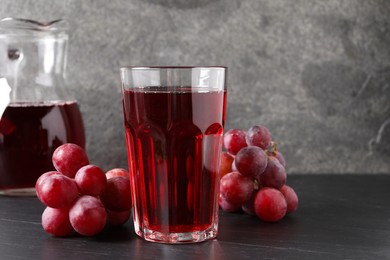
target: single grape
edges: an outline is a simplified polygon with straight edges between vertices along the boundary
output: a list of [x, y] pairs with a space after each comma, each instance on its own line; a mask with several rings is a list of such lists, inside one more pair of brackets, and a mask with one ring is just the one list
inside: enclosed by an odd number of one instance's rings
[[270, 156], [269, 155], [268, 162], [268, 163], [264, 172], [259, 176], [259, 180], [260, 184], [264, 187], [272, 187], [278, 189], [280, 189], [286, 182], [287, 176], [285, 168], [282, 165], [276, 157]]
[[108, 222], [111, 226], [118, 226], [122, 225], [126, 223], [130, 217], [131, 213], [131, 210], [121, 211], [119, 212], [107, 210]]
[[63, 208], [71, 206], [78, 197], [78, 189], [75, 180], [68, 177], [62, 174], [53, 174], [40, 180], [36, 184], [36, 190], [37, 196], [40, 200], [43, 203], [47, 206], [54, 208]]
[[68, 208], [64, 208], [58, 209], [54, 208], [46, 207], [42, 215], [41, 221], [43, 228], [46, 232], [55, 236], [62, 237], [66, 237], [71, 235], [75, 232], [70, 222], [69, 217], [69, 210]]
[[100, 193], [100, 198], [106, 208], [113, 211], [123, 211], [131, 209], [132, 204], [131, 197], [131, 191], [129, 178], [123, 177], [114, 177], [107, 180], [106, 188]]
[[244, 130], [238, 129], [229, 129], [224, 135], [223, 139], [223, 143], [225, 148], [230, 154], [234, 155], [238, 153], [242, 148], [247, 146], [245, 138], [246, 138], [246, 133]]
[[122, 168], [116, 168], [112, 169], [106, 172], [106, 178], [109, 179], [114, 177], [118, 177], [120, 176], [129, 178], [129, 172], [126, 170]]
[[226, 152], [222, 152], [221, 156], [220, 173], [220, 178], [221, 178], [228, 173], [232, 172], [232, 166], [234, 159], [234, 157], [230, 154]]
[[284, 196], [286, 200], [287, 204], [287, 213], [290, 213], [295, 211], [298, 207], [298, 197], [294, 189], [287, 185], [284, 185], [280, 190]]
[[107, 179], [105, 174], [102, 169], [97, 166], [93, 165], [87, 165], [82, 167], [76, 172], [75, 179], [79, 190], [81, 194], [85, 195], [98, 196], [105, 187], [107, 182]]
[[62, 174], [56, 171], [48, 171], [50, 172], [46, 172], [39, 177], [36, 182], [35, 187], [37, 196], [40, 201], [41, 199], [39, 193], [37, 191], [37, 187], [42, 185], [43, 182], [47, 177], [57, 174], [61, 175]]
[[246, 201], [250, 199], [251, 196], [254, 189], [254, 183], [252, 179], [247, 177], [243, 175], [238, 172], [232, 172], [227, 174], [221, 179], [220, 184], [220, 193], [224, 199], [231, 203], [235, 205], [240, 205]]
[[69, 177], [73, 178], [79, 169], [84, 166], [89, 164], [88, 158], [84, 150], [79, 146], [75, 144], [70, 143], [66, 143], [58, 147], [54, 152], [52, 157], [52, 161], [54, 166], [56, 170]]
[[265, 187], [258, 191], [255, 198], [254, 203], [255, 212], [258, 217], [262, 220], [268, 222], [276, 222], [282, 219], [285, 215], [287, 211], [287, 203], [285, 198], [283, 194], [279, 190], [269, 187]]
[[248, 177], [254, 178], [262, 174], [266, 168], [268, 159], [266, 154], [263, 149], [256, 146], [249, 146], [240, 150], [235, 157], [234, 162], [236, 169], [242, 174]]
[[260, 125], [257, 125], [252, 127], [247, 131], [246, 136], [246, 142], [248, 146], [257, 146], [263, 149], [263, 150], [267, 149], [269, 145], [270, 145], [272, 140], [272, 136], [269, 130], [265, 127]]
[[101, 232], [104, 228], [106, 224], [107, 218], [107, 214], [105, 209], [102, 203], [98, 198], [88, 195], [84, 195], [77, 200], [74, 205], [70, 208], [69, 215], [70, 222], [73, 228], [80, 234], [86, 236], [92, 236], [97, 234]]
[[228, 201], [220, 194], [219, 199], [219, 205], [223, 211], [224, 210], [225, 212], [229, 212], [231, 213], [240, 211], [241, 207], [241, 204], [235, 204]]

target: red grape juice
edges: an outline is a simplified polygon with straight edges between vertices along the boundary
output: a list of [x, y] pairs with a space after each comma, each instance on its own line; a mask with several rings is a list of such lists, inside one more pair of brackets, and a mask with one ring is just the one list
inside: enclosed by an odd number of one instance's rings
[[219, 174], [220, 155], [222, 144], [223, 128], [225, 119], [226, 91], [197, 91], [190, 88], [173, 89], [162, 87], [151, 87], [147, 88], [136, 88], [125, 90], [123, 94], [123, 109], [124, 113], [129, 165], [133, 192], [134, 218], [136, 233], [141, 236], [146, 232], [155, 232], [164, 234], [175, 233], [195, 232], [210, 229], [218, 218]]
[[39, 102], [35, 103], [15, 102], [9, 104], [0, 120], [0, 190], [34, 187], [38, 177], [45, 172], [54, 170], [52, 163], [52, 154], [57, 147], [68, 142], [77, 144], [84, 148], [85, 144], [85, 136], [83, 122], [77, 102]]

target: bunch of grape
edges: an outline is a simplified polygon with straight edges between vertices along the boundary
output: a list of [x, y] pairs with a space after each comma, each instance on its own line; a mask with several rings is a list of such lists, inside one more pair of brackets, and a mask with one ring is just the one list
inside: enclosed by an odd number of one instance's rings
[[257, 216], [262, 220], [268, 222], [277, 222], [287, 214], [296, 210], [298, 205], [298, 198], [296, 193], [290, 186], [286, 185], [287, 174], [285, 169], [286, 163], [282, 154], [278, 151], [276, 143], [272, 141], [272, 136], [269, 130], [265, 126], [257, 125], [252, 127], [247, 131], [240, 129], [232, 129], [226, 132], [223, 139], [223, 143], [226, 150], [222, 154], [220, 173], [220, 190], [219, 205], [224, 211], [231, 212], [236, 212], [242, 210], [248, 214]]
[[57, 171], [52, 171], [42, 174], [38, 179], [35, 186], [37, 195], [40, 201], [47, 206], [42, 215], [42, 226], [46, 232], [55, 236], [65, 237], [77, 233], [84, 236], [93, 236], [98, 234], [107, 226], [118, 226], [124, 224], [129, 219], [131, 212], [131, 193], [129, 177], [126, 170], [119, 168], [113, 169], [105, 173], [102, 169], [95, 165], [89, 164], [89, 160], [84, 150], [80, 147], [74, 144], [66, 143], [57, 148], [53, 154], [52, 161], [54, 166]]

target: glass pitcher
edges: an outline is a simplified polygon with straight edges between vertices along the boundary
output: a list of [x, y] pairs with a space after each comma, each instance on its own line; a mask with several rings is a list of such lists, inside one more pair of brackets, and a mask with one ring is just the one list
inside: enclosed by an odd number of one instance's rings
[[38, 177], [45, 172], [54, 170], [51, 158], [55, 149], [63, 143], [76, 143], [85, 149], [85, 134], [83, 122], [77, 101], [69, 93], [66, 82], [66, 67], [68, 36], [66, 24], [62, 19], [46, 23], [42, 23], [32, 20], [13, 18], [5, 18], [0, 21], [0, 194], [14, 196], [35, 195], [35, 183]]

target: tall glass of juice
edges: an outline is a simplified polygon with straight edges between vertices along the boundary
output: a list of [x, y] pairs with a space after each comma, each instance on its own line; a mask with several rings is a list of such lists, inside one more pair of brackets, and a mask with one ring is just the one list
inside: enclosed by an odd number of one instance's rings
[[218, 230], [219, 167], [226, 110], [226, 82], [227, 68], [223, 67], [121, 67], [123, 108], [133, 205], [133, 216], [135, 231], [138, 235], [148, 241], [164, 243], [189, 243], [200, 242], [217, 237]]

